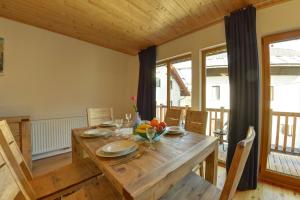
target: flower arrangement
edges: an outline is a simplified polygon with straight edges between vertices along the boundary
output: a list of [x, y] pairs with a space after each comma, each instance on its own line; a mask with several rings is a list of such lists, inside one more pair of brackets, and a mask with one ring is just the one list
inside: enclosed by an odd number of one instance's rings
[[137, 105], [137, 97], [135, 96], [131, 96], [131, 100], [133, 105], [133, 109], [135, 113], [138, 112]]

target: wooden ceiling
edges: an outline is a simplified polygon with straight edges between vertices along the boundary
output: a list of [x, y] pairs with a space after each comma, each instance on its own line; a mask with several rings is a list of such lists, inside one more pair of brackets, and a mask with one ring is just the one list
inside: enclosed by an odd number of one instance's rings
[[259, 8], [272, 5], [287, 0], [0, 0], [0, 16], [18, 21], [72, 37], [129, 54], [134, 55], [140, 50], [152, 45], [159, 45], [217, 22], [223, 19], [223, 17], [232, 11], [246, 6], [252, 4]]

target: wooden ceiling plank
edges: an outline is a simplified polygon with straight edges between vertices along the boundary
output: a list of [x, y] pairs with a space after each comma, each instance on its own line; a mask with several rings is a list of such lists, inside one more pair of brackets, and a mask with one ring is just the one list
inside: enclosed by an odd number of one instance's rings
[[142, 1], [130, 0], [126, 0], [136, 7], [142, 10], [140, 11], [148, 14], [146, 15], [152, 16], [149, 22], [150, 24], [156, 21], [157, 22], [161, 24], [161, 26], [157, 28], [160, 30], [166, 27], [171, 28], [171, 31], [177, 33], [178, 33], [179, 30], [174, 27], [173, 28], [174, 22], [175, 20], [176, 22], [176, 17], [175, 17], [169, 13], [168, 12], [165, 7], [160, 4], [157, 3], [157, 1], [152, 1], [154, 0], [148, 1], [146, 0]]
[[[79, 35], [74, 34], [74, 30], [70, 31], [70, 27], [69, 29], [70, 24], [68, 24], [62, 23], [65, 21], [58, 21], [53, 18], [49, 19], [45, 25], [45, 20], [40, 18], [40, 16], [36, 14], [36, 13], [33, 9], [32, 12], [26, 12], [27, 14], [31, 19], [32, 24], [30, 25], [37, 25], [42, 28], [56, 32], [79, 39], [83, 40], [82, 38], [83, 32], [82, 32], [85, 28], [85, 26], [81, 26], [80, 30], [82, 30]], [[85, 41], [86, 41], [98, 44], [98, 45], [113, 49], [119, 51], [126, 53], [132, 54], [136, 53], [136, 50], [132, 51], [132, 45], [133, 41], [129, 40], [125, 43], [126, 39], [120, 39], [120, 41], [125, 48], [119, 48], [113, 45], [112, 44], [107, 37], [103, 42], [99, 42], [98, 40], [93, 39], [92, 40], [93, 32], [91, 32], [85, 35], [90, 36], [91, 37], [85, 37]], [[22, 16], [24, 12], [23, 10], [17, 9], [16, 9], [12, 6], [11, 10], [12, 9], [14, 13], [19, 14], [16, 16]], [[24, 17], [17, 17], [12, 19], [18, 21], [25, 23], [30, 24], [28, 21], [24, 20]], [[109, 32], [105, 32], [103, 36], [109, 36]], [[4, 13], [0, 10], [2, 16], [6, 17]], [[130, 49], [127, 53], [126, 49]], [[114, 32], [110, 34], [114, 35]], [[52, 24], [48, 23], [52, 22]]]
[[71, 8], [73, 9], [77, 9], [81, 7], [85, 8], [84, 12], [86, 13], [80, 15], [79, 19], [85, 18], [85, 21], [89, 22], [92, 21], [96, 24], [103, 23], [101, 24], [105, 26], [104, 28], [112, 29], [115, 32], [119, 32], [120, 34], [124, 34], [125, 36], [135, 38], [139, 38], [142, 42], [146, 42], [148, 41], [144, 39], [140, 39], [140, 38], [143, 34], [144, 33], [140, 33], [139, 29], [135, 29], [134, 27], [128, 26], [128, 22], [122, 20], [122, 17], [119, 16], [114, 13], [110, 12], [107, 11], [110, 9], [105, 10], [101, 9], [97, 9], [89, 3], [88, 2], [81, 6], [81, 4], [75, 4], [78, 3], [83, 3], [80, 1], [68, 0], [70, 1], [66, 1], [67, 5]]
[[259, 8], [265, 7], [288, 1], [289, 0], [162, 0], [59, 0], [0, 0], [0, 16], [42, 28], [112, 49], [125, 53], [131, 54], [136, 54], [139, 50], [147, 47], [151, 45], [159, 45], [221, 21], [223, 17], [233, 11], [251, 4]]

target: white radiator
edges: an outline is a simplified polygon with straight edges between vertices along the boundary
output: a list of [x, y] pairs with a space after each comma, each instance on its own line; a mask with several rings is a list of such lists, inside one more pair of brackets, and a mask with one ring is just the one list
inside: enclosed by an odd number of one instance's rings
[[84, 116], [82, 117], [75, 117], [56, 119], [37, 120], [31, 122], [32, 126], [32, 150], [33, 160], [47, 157], [66, 152], [71, 151], [71, 130], [74, 128], [87, 127], [87, 120]]

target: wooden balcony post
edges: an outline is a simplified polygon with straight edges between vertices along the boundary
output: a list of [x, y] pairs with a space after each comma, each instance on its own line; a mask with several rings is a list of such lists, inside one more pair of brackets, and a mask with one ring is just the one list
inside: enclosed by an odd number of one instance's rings
[[277, 115], [277, 125], [276, 123], [277, 127], [276, 125], [277, 129], [276, 127], [276, 133], [275, 146], [275, 150], [278, 150], [279, 139], [280, 125], [280, 115]]
[[271, 144], [272, 130], [272, 120], [273, 112], [271, 108], [270, 111], [270, 113], [269, 117], [270, 115], [269, 121], [269, 125], [270, 129], [269, 127], [268, 139], [268, 143], [267, 146], [268, 144], [267, 150], [267, 154], [269, 154], [271, 150]]
[[221, 107], [220, 110], [220, 129], [223, 129], [224, 123], [223, 125], [224, 117], [224, 107]]
[[292, 137], [292, 143], [291, 152], [294, 153], [296, 152], [294, 152], [295, 144], [296, 132], [297, 118], [296, 116], [293, 116], [293, 122]]
[[284, 134], [284, 139], [283, 148], [283, 152], [286, 152], [287, 140], [288, 130], [289, 132], [288, 127], [289, 129], [288, 122], [288, 116], [286, 113], [285, 117], [285, 121]]
[[214, 112], [214, 120], [215, 118], [214, 127], [214, 131], [216, 131], [217, 127], [217, 113], [218, 113], [216, 109]]
[[212, 132], [211, 128], [212, 124], [212, 112], [213, 111], [209, 110], [209, 135], [211, 135], [211, 130]]

